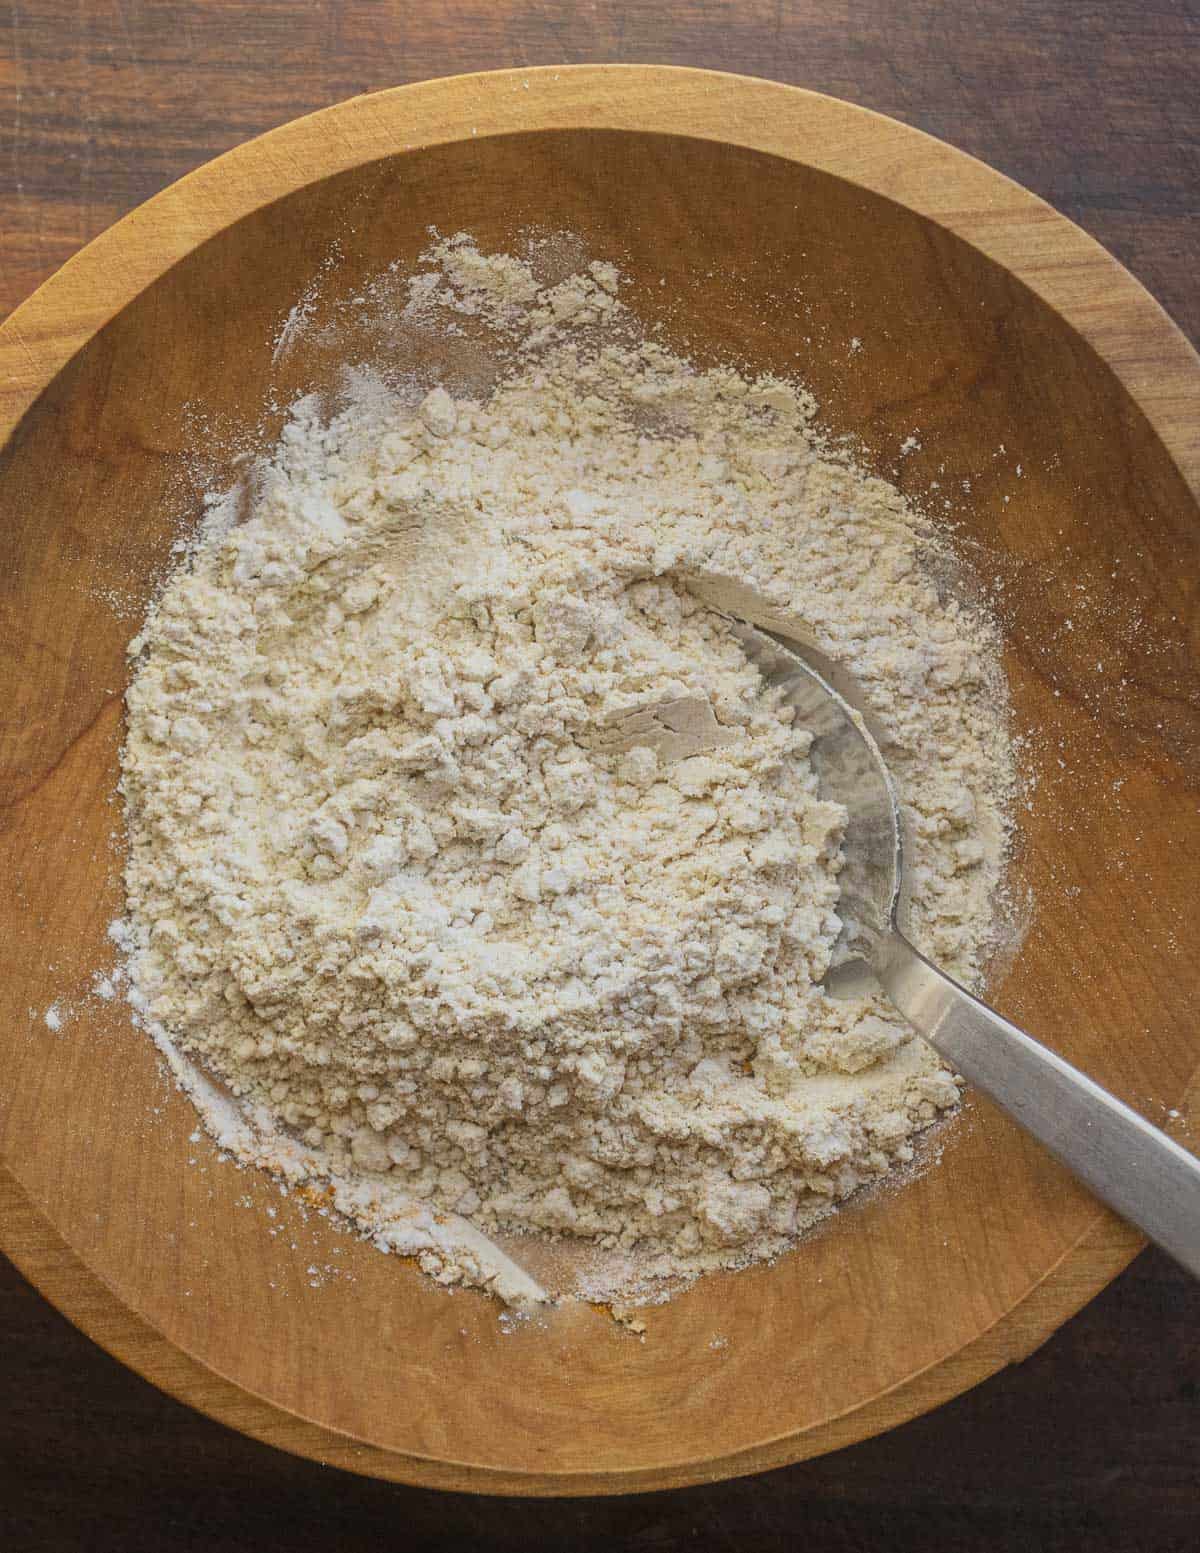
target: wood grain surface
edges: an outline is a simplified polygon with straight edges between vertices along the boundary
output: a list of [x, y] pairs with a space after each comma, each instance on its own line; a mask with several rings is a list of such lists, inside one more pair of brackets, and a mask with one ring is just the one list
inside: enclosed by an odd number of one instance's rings
[[[656, 9], [657, 36], [641, 42], [651, 12], [626, 14], [623, 36], [597, 34], [623, 14], [501, 8], [484, 19], [456, 6], [431, 15], [363, 8], [125, 7], [108, 17], [97, 7], [82, 22], [32, 6], [14, 11], [3, 90], [18, 110], [5, 212], [16, 258], [4, 250], [3, 285], [24, 274], [11, 303], [88, 236], [169, 178], [250, 132], [354, 90], [475, 65], [593, 57], [663, 57], [789, 76], [915, 119], [1014, 172], [1120, 247], [1121, 218], [1112, 233], [1088, 218], [1087, 189], [1108, 188], [1108, 201], [1137, 214], [1161, 203], [1179, 236], [1149, 249], [1162, 275], [1126, 256], [1185, 323], [1182, 234], [1197, 188], [1187, 12], [1106, 7], [1103, 19], [1074, 10], [1070, 32], [1045, 9], [1004, 11], [1004, 31], [976, 46], [977, 20], [917, 11], [892, 33], [860, 6], [848, 17], [704, 6]], [[934, 1525], [953, 1546], [1000, 1546], [1019, 1529], [1045, 1547], [1104, 1546], [1182, 1547], [1194, 1500], [1194, 1352], [1158, 1307], [1141, 1340], [1110, 1326], [1107, 1373], [1123, 1384], [1091, 1392], [1106, 1365], [1052, 1372], [1053, 1400], [1034, 1401], [1024, 1429], [1043, 1432], [1034, 1458], [1004, 1457], [1006, 1403], [992, 1434], [963, 1439], [963, 1421], [935, 1432], [950, 1410], [849, 1454], [752, 1483], [623, 1506], [495, 1507], [336, 1479], [221, 1434], [229, 1452], [245, 1451], [242, 1483], [257, 1482], [261, 1458], [280, 1463], [275, 1513], [213, 1484], [229, 1471], [227, 1455], [201, 1473], [205, 1447], [185, 1444], [189, 1426], [210, 1442], [217, 1431], [186, 1414], [149, 1470], [178, 1484], [178, 1498], [161, 1506], [181, 1546], [292, 1546], [302, 1523], [308, 1540], [361, 1534], [379, 1518], [404, 1526], [408, 1545], [441, 1545], [453, 1533], [506, 1546], [605, 1541], [633, 1546], [782, 1545], [812, 1502], [838, 1506], [818, 1524], [825, 1547], [870, 1545], [872, 1506], [889, 1505], [888, 1542], [921, 1547]], [[4, 1456], [14, 1547], [80, 1546], [98, 1482], [110, 1479], [109, 1514], [86, 1535], [89, 1546], [136, 1546], [136, 1521], [114, 1519], [123, 1477], [111, 1467], [122, 1434], [79, 1417], [56, 1440], [37, 1397], [17, 1374], [5, 1423], [15, 1440]], [[1195, 1316], [1194, 1291], [1158, 1266], [1164, 1303]], [[1030, 150], [1033, 122], [1050, 181], [1018, 163]], [[1010, 137], [996, 148], [971, 139], [981, 124]], [[137, 1381], [114, 1371], [116, 1395], [144, 1396]], [[50, 1362], [75, 1368], [85, 1361], [51, 1345]], [[997, 1383], [952, 1408], [980, 1409]], [[891, 1487], [863, 1490], [892, 1461]], [[280, 1500], [305, 1507], [304, 1520], [279, 1515]], [[379, 73], [389, 47], [405, 68]], [[1146, 223], [1130, 219], [1124, 231], [1140, 241]], [[80, 1409], [95, 1405], [93, 1392], [78, 1386]], [[1113, 170], [1129, 154], [1130, 184]], [[1011, 100], [1002, 112], [994, 96], [1007, 85]], [[1177, 263], [1178, 296], [1170, 295], [1171, 262]], [[1163, 1383], [1143, 1390], [1148, 1367]], [[959, 114], [959, 131], [935, 116]], [[89, 1350], [85, 1367], [108, 1363]], [[858, 75], [856, 91], [835, 75]], [[1152, 1369], [1160, 1345], [1169, 1362]]]

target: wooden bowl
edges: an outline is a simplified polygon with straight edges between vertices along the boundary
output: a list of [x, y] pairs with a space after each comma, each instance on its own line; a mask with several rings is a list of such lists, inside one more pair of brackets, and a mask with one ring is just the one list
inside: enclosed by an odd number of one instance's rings
[[[837, 101], [760, 81], [658, 67], [581, 67], [440, 80], [354, 100], [284, 127], [206, 166], [131, 214], [62, 269], [0, 329], [0, 500], [4, 514], [3, 973], [0, 1233], [5, 1251], [75, 1323], [158, 1385], [229, 1424], [289, 1450], [369, 1474], [450, 1488], [530, 1495], [630, 1491], [748, 1472], [839, 1447], [925, 1410], [1029, 1352], [1129, 1261], [1140, 1242], [982, 1100], [944, 1134], [944, 1160], [910, 1184], [855, 1205], [776, 1265], [709, 1279], [647, 1318], [644, 1344], [587, 1306], [555, 1312], [544, 1330], [503, 1331], [495, 1304], [468, 1292], [449, 1295], [218, 1156], [118, 1004], [80, 1003], [121, 903], [116, 785], [127, 640], [163, 566], [183, 502], [178, 460], [209, 434], [253, 421], [272, 382], [272, 338], [338, 238], [326, 288], [343, 295], [395, 258], [413, 261], [431, 223], [501, 246], [526, 224], [573, 229], [632, 273], [634, 301], [698, 350], [807, 377], [836, 429], [855, 432], [884, 471], [910, 433], [922, 444], [899, 464], [904, 486], [948, 493], [984, 576], [1002, 581], [1010, 678], [1035, 784], [1022, 823], [1022, 869], [1036, 905], [1022, 951], [992, 988], [996, 1003], [1151, 1117], [1182, 1128], [1200, 1090], [1200, 794], [1200, 360], [1140, 285], [1081, 231], [1001, 175], [918, 132]], [[42, 1016], [57, 1001], [67, 1017], [56, 1032]]]

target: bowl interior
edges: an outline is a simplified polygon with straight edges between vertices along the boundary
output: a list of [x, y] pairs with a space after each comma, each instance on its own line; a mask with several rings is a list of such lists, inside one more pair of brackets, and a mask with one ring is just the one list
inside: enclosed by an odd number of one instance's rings
[[[237, 433], [329, 369], [311, 350], [271, 359], [283, 320], [316, 276], [326, 303], [351, 296], [394, 261], [414, 263], [433, 225], [506, 248], [521, 228], [568, 229], [630, 274], [633, 305], [694, 354], [802, 376], [818, 395], [829, 427], [861, 438], [867, 459], [906, 489], [946, 501], [1007, 625], [1007, 663], [1031, 786], [1021, 823], [1019, 871], [1034, 903], [1024, 946], [991, 987], [1000, 1007], [1156, 1120], [1180, 1102], [1200, 1058], [1196, 998], [1200, 659], [1194, 643], [1200, 536], [1195, 500], [1146, 421], [1104, 362], [1019, 281], [931, 221], [855, 186], [791, 162], [701, 140], [624, 133], [561, 131], [466, 140], [397, 155], [313, 184], [208, 239], [98, 333], [43, 394], [0, 454], [5, 630], [3, 996], [0, 1152], [30, 1197], [119, 1298], [213, 1370], [292, 1413], [405, 1456], [457, 1463], [476, 1479], [718, 1471], [765, 1442], [802, 1437], [979, 1341], [1061, 1258], [1098, 1215], [1093, 1201], [983, 1100], [940, 1137], [941, 1163], [902, 1188], [867, 1197], [774, 1266], [709, 1279], [646, 1317], [644, 1343], [585, 1306], [554, 1312], [541, 1327], [505, 1332], [484, 1297], [438, 1291], [414, 1269], [334, 1230], [316, 1204], [282, 1197], [267, 1179], [223, 1162], [118, 1006], [84, 999], [93, 970], [112, 961], [105, 926], [121, 912], [117, 770], [126, 646], [196, 497], [187, 462], [209, 440], [215, 481]], [[56, 1002], [67, 1016], [56, 1032], [42, 1016]]]

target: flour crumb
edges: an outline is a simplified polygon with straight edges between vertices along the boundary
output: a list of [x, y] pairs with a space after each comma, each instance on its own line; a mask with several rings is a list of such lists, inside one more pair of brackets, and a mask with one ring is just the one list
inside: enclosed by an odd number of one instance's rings
[[646, 1321], [639, 1316], [634, 1308], [614, 1304], [609, 1309], [614, 1322], [638, 1338], [644, 1340], [647, 1329]]

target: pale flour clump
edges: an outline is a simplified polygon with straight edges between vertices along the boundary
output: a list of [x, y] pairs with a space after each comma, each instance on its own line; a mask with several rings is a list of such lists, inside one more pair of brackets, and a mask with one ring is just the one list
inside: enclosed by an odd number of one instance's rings
[[[212, 508], [192, 564], [171, 582], [138, 641], [123, 775], [131, 842], [127, 881], [136, 993], [146, 1016], [264, 1118], [273, 1117], [313, 1168], [467, 1219], [486, 1232], [566, 1233], [635, 1256], [643, 1276], [687, 1273], [773, 1254], [857, 1187], [913, 1156], [911, 1137], [957, 1100], [956, 1082], [879, 998], [831, 1000], [820, 986], [836, 937], [842, 809], [817, 797], [805, 731], [767, 694], [720, 615], [687, 590], [689, 577], [732, 578], [802, 619], [819, 645], [859, 677], [904, 796], [912, 849], [910, 928], [917, 943], [970, 982], [989, 943], [1011, 770], [991, 634], [940, 589], [927, 559], [934, 542], [894, 489], [824, 455], [812, 427], [813, 401], [789, 383], [694, 368], [638, 336], [607, 264], [542, 289], [521, 259], [482, 255], [462, 237], [436, 246], [410, 290], [409, 312], [471, 314], [518, 344], [518, 364], [483, 401], [459, 398], [435, 384], [418, 404], [371, 389], [330, 417], [314, 398], [298, 402], [238, 524], [238, 492]], [[446, 1280], [486, 1281], [477, 1240], [458, 1262], [446, 1236], [429, 1268]]]

